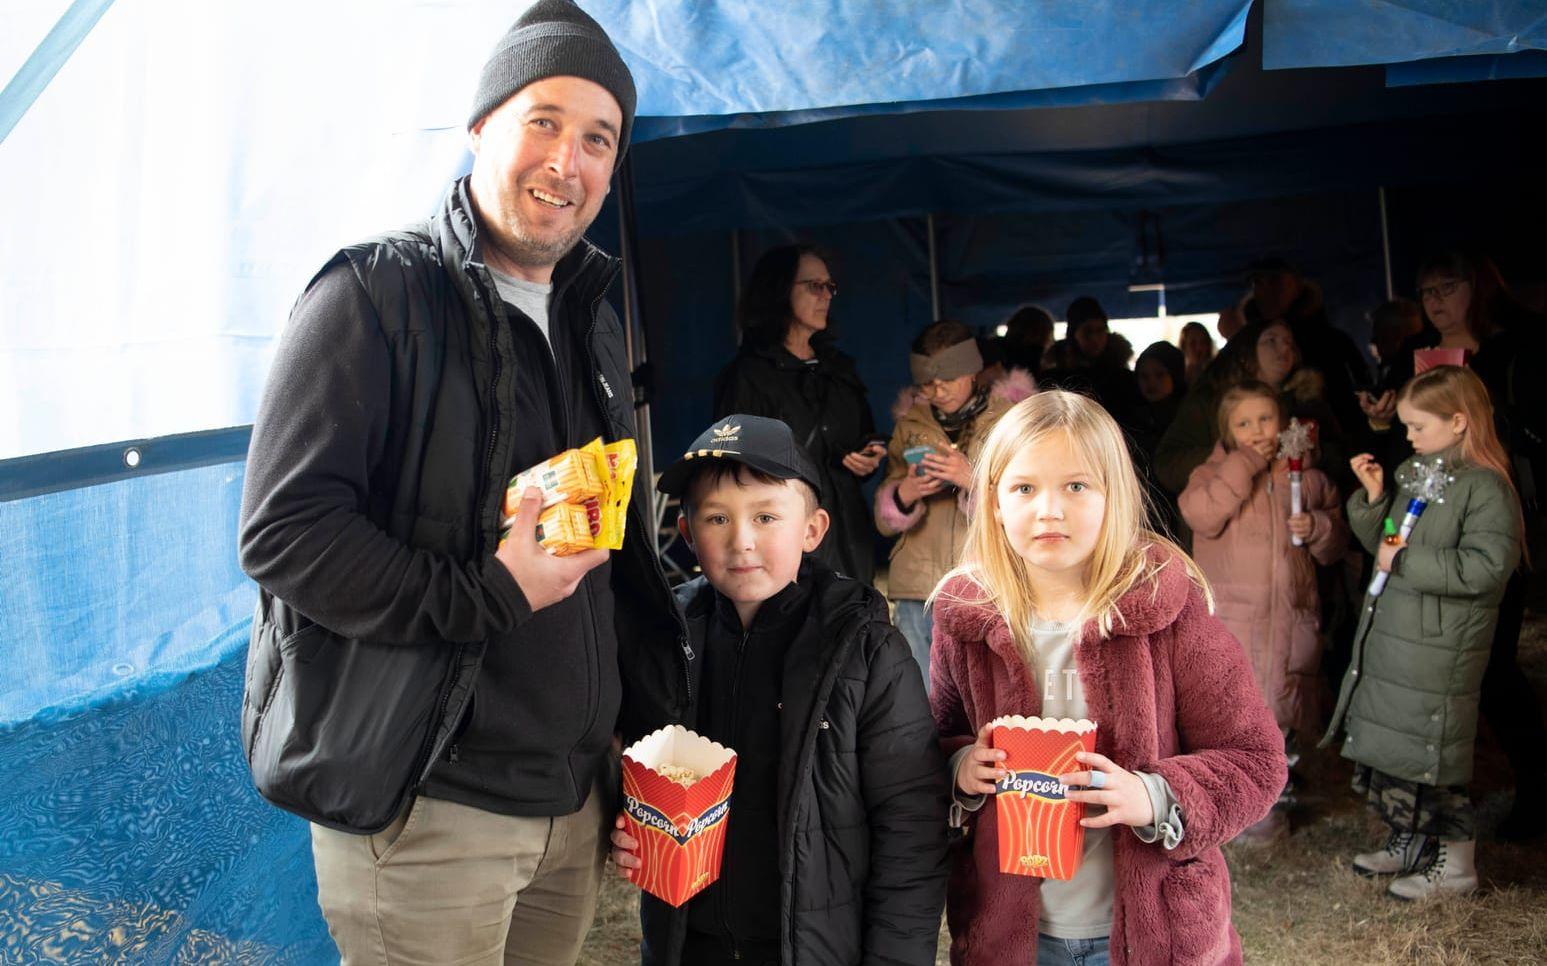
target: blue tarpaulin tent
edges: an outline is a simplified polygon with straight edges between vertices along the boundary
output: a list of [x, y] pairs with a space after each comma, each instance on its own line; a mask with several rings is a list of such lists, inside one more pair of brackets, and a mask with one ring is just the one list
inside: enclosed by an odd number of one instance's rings
[[[305, 280], [337, 245], [425, 214], [468, 162], [462, 124], [481, 59], [524, 4], [487, 2], [224, 5], [27, 0], [6, 9], [0, 40], [0, 332], [0, 730], [0, 960], [326, 962], [336, 958], [317, 911], [305, 823], [258, 800], [241, 764], [237, 712], [253, 589], [235, 565], [235, 526], [248, 424], [286, 311]], [[1476, 181], [1540, 204], [1524, 180], [1523, 115], [1539, 121], [1542, 86], [1530, 80], [1415, 88], [1417, 64], [1438, 80], [1530, 76], [1541, 55], [1543, 4], [1267, 2], [1265, 16], [1246, 0], [902, 3], [581, 0], [615, 37], [640, 82], [638, 139], [614, 205], [592, 231], [604, 248], [627, 247], [635, 346], [656, 363], [651, 418], [660, 455], [680, 447], [706, 419], [708, 379], [735, 347], [729, 316], [735, 281], [765, 244], [806, 233], [841, 253], [844, 338], [867, 346], [860, 361], [878, 409], [901, 378], [901, 346], [937, 309], [987, 324], [1018, 303], [1090, 291], [1121, 305], [1132, 281], [1163, 279], [1179, 302], [1215, 308], [1235, 290], [1240, 262], [1273, 244], [1300, 259], [1349, 302], [1379, 294], [1384, 264], [1378, 190]], [[1391, 30], [1392, 10], [1405, 10], [1423, 31]]]

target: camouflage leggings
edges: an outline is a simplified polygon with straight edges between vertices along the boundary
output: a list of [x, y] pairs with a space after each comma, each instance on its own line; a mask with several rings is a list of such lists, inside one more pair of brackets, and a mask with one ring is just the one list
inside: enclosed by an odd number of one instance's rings
[[1396, 778], [1364, 765], [1356, 766], [1352, 783], [1355, 793], [1366, 796], [1369, 805], [1384, 822], [1395, 830], [1454, 840], [1472, 840], [1475, 836], [1475, 810], [1465, 785], [1433, 786]]

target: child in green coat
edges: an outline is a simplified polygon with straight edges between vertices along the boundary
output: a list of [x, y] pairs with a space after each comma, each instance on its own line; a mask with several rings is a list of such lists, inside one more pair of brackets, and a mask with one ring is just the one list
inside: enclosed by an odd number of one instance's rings
[[[1476, 888], [1474, 809], [1465, 785], [1471, 779], [1480, 687], [1506, 582], [1521, 558], [1522, 513], [1484, 384], [1469, 369], [1441, 365], [1414, 377], [1400, 391], [1396, 408], [1416, 453], [1397, 470], [1395, 493], [1385, 483], [1380, 465], [1367, 453], [1350, 461], [1362, 487], [1346, 504], [1352, 532], [1376, 559], [1377, 579], [1385, 588], [1367, 597], [1350, 664], [1324, 745], [1341, 730], [1346, 735], [1342, 754], [1358, 763], [1354, 785], [1391, 829], [1385, 846], [1352, 860], [1361, 875], [1395, 875], [1389, 894], [1404, 899], [1468, 893]], [[1432, 497], [1407, 535], [1382, 538], [1385, 521], [1399, 517], [1428, 477]]]

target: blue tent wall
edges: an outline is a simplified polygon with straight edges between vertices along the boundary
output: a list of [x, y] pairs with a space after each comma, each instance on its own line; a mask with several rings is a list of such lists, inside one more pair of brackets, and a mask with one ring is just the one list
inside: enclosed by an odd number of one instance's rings
[[[640, 283], [656, 372], [657, 453], [670, 456], [705, 421], [709, 382], [732, 349], [730, 232], [740, 231], [741, 275], [766, 245], [811, 236], [841, 254], [841, 323], [882, 423], [909, 336], [930, 317], [923, 214], [936, 212], [945, 310], [985, 325], [1025, 299], [1060, 305], [1077, 292], [1094, 291], [1125, 312], [1140, 220], [1162, 226], [1171, 309], [1213, 308], [1237, 292], [1239, 263], [1262, 250], [1286, 250], [1320, 278], [1345, 324], [1375, 296], [1373, 188], [1390, 183], [1397, 263], [1416, 261], [1418, 244], [1461, 234], [1514, 242], [1542, 223], [1542, 195], [1522, 190], [1522, 112], [1539, 111], [1542, 87], [1523, 82], [1388, 91], [1399, 67], [1281, 72], [1264, 82], [1257, 19], [1244, 27], [1245, 2], [1192, 4], [1182, 32], [1172, 4], [1093, 4], [1114, 26], [1072, 23], [1069, 5], [1051, 1], [996, 11], [1024, 26], [1075, 30], [1102, 41], [1101, 56], [1047, 35], [989, 63], [993, 78], [917, 69], [904, 89], [884, 70], [841, 100], [698, 99], [724, 90], [687, 76], [645, 98], [636, 149]], [[304, 823], [257, 800], [241, 763], [236, 714], [252, 589], [233, 564], [240, 458], [147, 464], [118, 474], [49, 472], [0, 461], [0, 751], [0, 922], [31, 924], [0, 931], [0, 959], [327, 962], [335, 957], [318, 915]], [[192, 212], [230, 211], [220, 243], [178, 250], [180, 271], [229, 272], [236, 283], [207, 306], [174, 302], [168, 329], [195, 316], [251, 363], [215, 375], [236, 402], [188, 408], [203, 429], [214, 411], [252, 412], [264, 354], [294, 293], [295, 252], [266, 247], [283, 216], [311, 224], [334, 202], [359, 214], [376, 176], [396, 158], [413, 214], [429, 211], [454, 161], [430, 147], [456, 142], [475, 53], [459, 47], [454, 69], [424, 57], [425, 83], [414, 83], [407, 58], [383, 57], [407, 95], [370, 121], [391, 130], [345, 131], [339, 117], [312, 138], [341, 145], [323, 177], [252, 149], [308, 143], [291, 128], [296, 108], [263, 101], [260, 77], [236, 85], [241, 121], [280, 118], [284, 126], [222, 159], [232, 174], [218, 210], [181, 196], [129, 208], [145, 217], [109, 232], [124, 239]], [[690, 0], [585, 0], [631, 55], [722, 52], [721, 72], [739, 70], [737, 16], [768, 7], [761, 0], [705, 6]], [[52, 90], [30, 82], [1, 90], [0, 166], [13, 190], [49, 200], [49, 217], [77, 196], [45, 184], [73, 151], [54, 149], [50, 165], [9, 168], [42, 110], [69, 130], [101, 132], [58, 105], [96, 91], [87, 68], [118, 78], [119, 62], [65, 63]], [[435, 49], [472, 36], [483, 49], [513, 15], [506, 3], [421, 5], [393, 13]], [[344, 54], [325, 31], [386, 30], [378, 6], [320, 11], [291, 61], [328, 79]], [[1008, 22], [965, 3], [945, 32], [932, 4], [926, 47], [967, 59]], [[93, 427], [137, 400], [131, 390], [116, 398], [62, 391], [46, 407], [18, 399], [7, 428], [73, 405], [77, 426]], [[76, 319], [0, 316], [0, 353], [23, 374], [34, 334], [65, 331]], [[59, 250], [34, 241], [44, 222], [9, 233], [3, 292], [36, 293], [42, 275], [18, 269], [20, 255]], [[123, 348], [144, 392], [199, 374], [147, 364], [157, 341]], [[853, 63], [886, 34], [870, 31], [853, 43], [836, 30], [819, 41]], [[265, 49], [245, 30], [262, 11], [245, 7], [218, 35], [253, 53]], [[152, 6], [116, 4], [102, 20], [148, 27], [159, 24]], [[1531, 53], [1496, 54], [1484, 76], [1528, 75]], [[1478, 76], [1478, 61], [1434, 60], [1427, 77]], [[3, 490], [23, 470], [53, 481], [28, 495]], [[705, 32], [692, 42], [653, 35], [650, 20]], [[802, 53], [815, 43], [798, 15], [783, 46]], [[803, 72], [799, 57], [761, 68], [766, 81]], [[295, 181], [249, 184], [262, 159]], [[618, 228], [609, 215], [591, 234], [616, 252]], [[146, 153], [122, 184], [163, 169]], [[1366, 51], [1347, 62], [1384, 64], [1386, 53]], [[1502, 217], [1480, 221], [1477, 205], [1495, 205]], [[669, 55], [654, 79], [673, 81]]]
[[[305, 822], [264, 804], [253, 789], [241, 754], [238, 716], [248, 629], [256, 594], [236, 565], [234, 521], [242, 487], [246, 431], [109, 446], [5, 463], [0, 483], [0, 658], [6, 671], [0, 679], [0, 960], [7, 962], [326, 962], [332, 953], [317, 907]], [[132, 470], [122, 459], [131, 448], [141, 457]]]
[[[1371, 190], [1191, 205], [936, 218], [943, 314], [983, 328], [999, 323], [1022, 303], [1042, 304], [1060, 318], [1069, 301], [1081, 294], [1095, 294], [1114, 317], [1154, 314], [1155, 295], [1130, 292], [1133, 266], [1141, 254], [1140, 225], [1159, 230], [1167, 252], [1168, 312], [1213, 312], [1238, 300], [1245, 290], [1240, 271], [1248, 259], [1275, 251], [1294, 259], [1324, 288], [1334, 322], [1359, 333], [1365, 312], [1384, 298], [1378, 196]], [[760, 251], [798, 236], [831, 250], [840, 291], [833, 308], [840, 347], [854, 355], [879, 425], [890, 427], [889, 406], [907, 380], [908, 343], [931, 318], [925, 219], [814, 226], [802, 232], [739, 232], [743, 278]], [[671, 321], [651, 332], [655, 385], [653, 416], [657, 452], [663, 459], [683, 449], [711, 418], [711, 383], [733, 351], [731, 235], [718, 233], [653, 239], [645, 247], [646, 319]]]

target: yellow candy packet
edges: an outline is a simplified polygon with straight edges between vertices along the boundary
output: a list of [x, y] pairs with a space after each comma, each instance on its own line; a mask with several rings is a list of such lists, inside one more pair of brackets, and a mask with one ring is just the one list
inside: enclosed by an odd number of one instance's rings
[[[559, 503], [545, 509], [539, 517], [535, 536], [541, 546], [549, 553], [556, 556], [566, 556], [592, 548], [595, 544], [585, 504]], [[508, 539], [511, 531], [508, 526], [501, 531], [500, 546]]]
[[607, 444], [604, 448], [609, 483], [600, 501], [596, 546], [614, 550], [622, 548], [626, 531], [627, 510], [638, 465], [637, 447], [634, 439], [628, 438]]
[[568, 450], [521, 473], [511, 481], [505, 497], [500, 543], [505, 542], [522, 494], [529, 485], [542, 489], [544, 509], [539, 519], [536, 538], [551, 554], [566, 556], [590, 548], [621, 549], [626, 531], [626, 513], [638, 464], [636, 442], [631, 438], [604, 445], [600, 436], [579, 448]]

